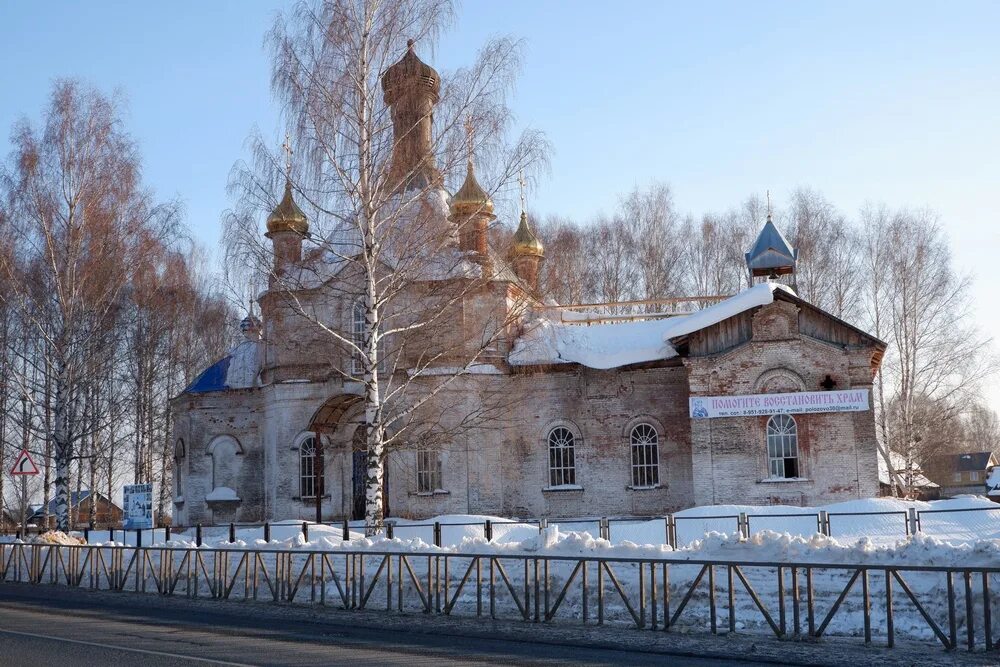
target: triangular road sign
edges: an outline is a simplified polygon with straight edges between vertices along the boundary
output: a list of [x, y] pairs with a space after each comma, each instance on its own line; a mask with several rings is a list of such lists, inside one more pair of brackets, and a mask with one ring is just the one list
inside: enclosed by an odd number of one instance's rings
[[12, 475], [35, 475], [39, 474], [39, 470], [37, 466], [26, 449], [22, 449], [14, 465], [10, 471]]

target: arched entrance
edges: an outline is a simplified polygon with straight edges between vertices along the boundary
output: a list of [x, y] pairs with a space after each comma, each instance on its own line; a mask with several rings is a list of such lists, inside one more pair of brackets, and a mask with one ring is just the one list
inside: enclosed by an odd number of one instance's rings
[[[345, 394], [329, 398], [317, 411], [310, 422], [309, 430], [315, 432], [319, 436], [326, 435], [329, 441], [343, 443], [349, 448], [349, 461], [350, 468], [347, 472], [350, 476], [350, 494], [346, 509], [351, 520], [362, 520], [365, 516], [367, 464], [367, 432], [363, 417], [358, 415], [358, 409], [363, 401], [361, 395]], [[387, 470], [383, 470], [383, 512], [386, 517], [389, 513], [387, 486]], [[318, 445], [316, 453], [317, 458], [316, 471], [324, 470], [322, 445]], [[319, 513], [321, 500], [317, 500], [317, 512]], [[317, 443], [323, 442], [324, 437], [317, 437]], [[319, 487], [323, 486], [320, 480]]]

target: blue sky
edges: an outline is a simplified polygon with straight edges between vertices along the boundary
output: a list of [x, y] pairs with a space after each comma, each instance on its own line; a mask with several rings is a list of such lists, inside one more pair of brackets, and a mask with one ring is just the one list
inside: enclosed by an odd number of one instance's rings
[[[729, 208], [750, 194], [770, 189], [778, 201], [798, 185], [815, 187], [849, 214], [868, 201], [937, 209], [953, 241], [958, 268], [975, 272], [979, 324], [990, 331], [1000, 331], [1000, 315], [993, 306], [1000, 282], [992, 267], [1000, 253], [996, 216], [1000, 176], [1000, 3], [992, 2], [619, 2], [505, 2], [465, 1], [454, 28], [425, 59], [444, 70], [468, 63], [488, 36], [508, 33], [526, 40], [526, 66], [513, 102], [519, 122], [545, 131], [555, 149], [551, 173], [530, 195], [530, 208], [538, 214], [557, 213], [583, 219], [615, 207], [619, 194], [658, 179], [671, 184], [680, 210], [694, 213]], [[38, 117], [54, 77], [78, 76], [106, 90], [119, 89], [127, 98], [127, 124], [143, 151], [146, 181], [162, 196], [182, 199], [193, 234], [212, 250], [217, 246], [220, 213], [230, 205], [224, 188], [233, 162], [246, 155], [245, 139], [254, 126], [278, 138], [282, 132], [268, 85], [269, 69], [262, 37], [284, 3], [273, 1], [176, 2], [5, 2], [0, 9], [5, 44], [0, 62], [0, 151], [7, 152], [7, 128], [20, 116]]]

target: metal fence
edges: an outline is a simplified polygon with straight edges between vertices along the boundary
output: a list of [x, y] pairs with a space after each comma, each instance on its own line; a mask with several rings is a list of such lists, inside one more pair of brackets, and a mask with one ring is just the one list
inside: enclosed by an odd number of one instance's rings
[[[294, 551], [290, 550], [62, 545], [18, 543], [0, 545], [0, 581], [60, 585], [97, 590], [144, 592], [191, 598], [270, 600], [277, 603], [305, 602], [351, 610], [382, 609], [388, 613], [420, 612], [431, 615], [487, 617], [535, 623], [572, 621], [586, 624], [628, 626], [651, 631], [691, 630], [721, 633], [754, 626], [779, 638], [819, 638], [830, 633], [832, 620], [840, 618], [839, 634], [863, 638], [867, 645], [877, 635], [891, 648], [896, 643], [895, 614], [904, 604], [917, 611], [924, 627], [947, 649], [957, 649], [961, 635], [968, 650], [995, 648], [991, 581], [1000, 571], [1000, 567], [964, 567], [697, 560], [491, 553], [398, 552], [374, 550]], [[910, 585], [915, 579], [929, 576], [937, 578], [928, 591]], [[861, 608], [858, 626], [849, 625], [859, 619], [843, 610]], [[822, 575], [824, 586], [818, 593], [813, 584]], [[940, 608], [946, 603], [948, 612], [942, 620]], [[911, 612], [907, 629], [916, 622]]]
[[[413, 523], [388, 520], [379, 535], [390, 538], [412, 539], [418, 537], [435, 546], [457, 546], [464, 536], [480, 537], [489, 542], [507, 540], [511, 530], [526, 526], [545, 527], [556, 523], [564, 531], [588, 532], [593, 536], [614, 542], [659, 543], [681, 548], [713, 531], [748, 537], [765, 530], [809, 536], [815, 533], [849, 539], [864, 537], [892, 540], [918, 533], [951, 539], [974, 540], [1000, 531], [1000, 505], [992, 507], [934, 510], [899, 510], [876, 512], [834, 512], [759, 514], [749, 513], [699, 516], [671, 515], [645, 517], [541, 519], [446, 523], [437, 522]], [[78, 532], [89, 542], [95, 536], [136, 546], [151, 545], [177, 539], [192, 541], [199, 546], [209, 541], [208, 536], [213, 534], [217, 541], [236, 542], [238, 531], [251, 531], [253, 538], [270, 542], [274, 531], [292, 526], [309, 541], [309, 529], [318, 525], [333, 528], [347, 541], [352, 533], [362, 531], [363, 527], [353, 526], [346, 520], [321, 524], [310, 522], [200, 524], [186, 528], [163, 528], [125, 531], [121, 528], [87, 529]], [[19, 531], [7, 531], [8, 535], [23, 536]], [[952, 517], [964, 517], [963, 522], [957, 524]]]

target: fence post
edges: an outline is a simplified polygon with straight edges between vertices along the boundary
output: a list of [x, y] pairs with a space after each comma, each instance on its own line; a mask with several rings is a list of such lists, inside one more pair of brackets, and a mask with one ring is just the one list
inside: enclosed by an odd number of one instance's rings
[[165, 532], [165, 537], [164, 541], [169, 542], [171, 538], [171, 527], [169, 524], [164, 526]]
[[542, 518], [540, 519], [539, 520], [539, 532], [542, 532], [547, 526], [547, 520], [546, 518]]
[[232, 543], [236, 542], [235, 535], [235, 525], [232, 521], [229, 526], [229, 542]]
[[609, 536], [610, 532], [609, 522], [606, 517], [602, 517], [599, 521], [599, 537], [606, 540], [611, 541]]
[[433, 528], [433, 541], [435, 546], [441, 547], [442, 538], [441, 527], [440, 522], [435, 522]]
[[302, 532], [304, 540], [307, 544], [309, 542], [308, 523], [303, 521], [302, 526]]
[[196, 546], [202, 546], [202, 526], [199, 522], [196, 526]]
[[270, 526], [269, 522], [265, 522], [263, 529], [264, 536], [263, 538], [266, 543], [270, 543], [271, 539], [270, 538]]
[[668, 514], [664, 516], [665, 543], [672, 548], [676, 548], [673, 538], [672, 533], [672, 527], [673, 519], [672, 515]]
[[738, 531], [740, 534], [742, 539], [749, 539], [750, 534], [749, 525], [749, 520], [747, 514], [741, 512], [738, 517]]
[[142, 529], [136, 529], [136, 547], [141, 549], [142, 545]]
[[919, 520], [916, 508], [908, 507], [907, 534], [910, 535], [916, 534], [919, 530]]
[[827, 510], [820, 510], [817, 515], [818, 528], [818, 532], [823, 535], [827, 536], [831, 536], [829, 516]]
[[390, 540], [394, 539], [394, 524], [390, 522], [386, 522], [386, 538]]
[[342, 523], [342, 541], [350, 541], [350, 536], [348, 519], [345, 517]]
[[493, 538], [493, 529], [491, 520], [486, 520], [484, 526], [484, 536], [487, 542], [492, 542]]
[[90, 529], [89, 526], [84, 528], [84, 537], [85, 543], [89, 544], [90, 541], [89, 538]]

